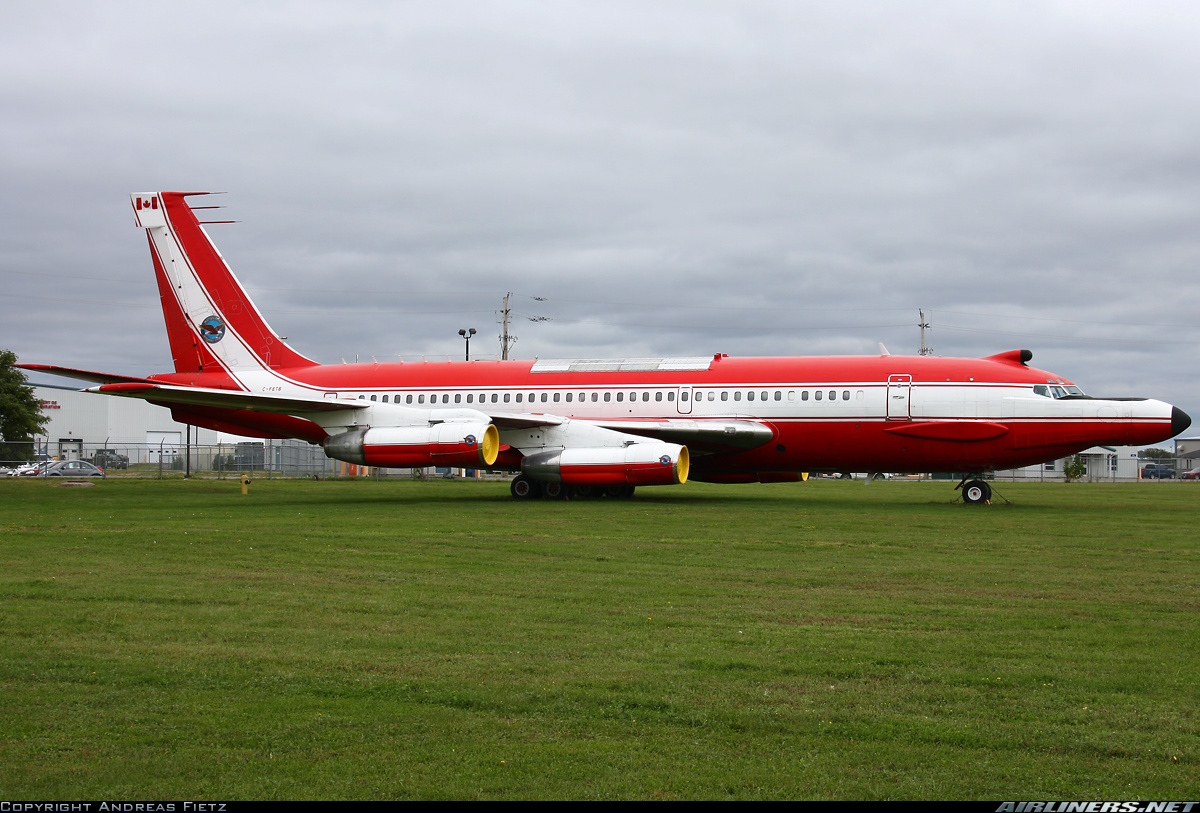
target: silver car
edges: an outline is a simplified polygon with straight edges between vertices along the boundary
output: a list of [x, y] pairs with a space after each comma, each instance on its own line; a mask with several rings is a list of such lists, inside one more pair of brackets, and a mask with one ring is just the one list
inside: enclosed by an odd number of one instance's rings
[[80, 460], [66, 460], [43, 465], [37, 472], [35, 476], [44, 477], [54, 476], [71, 477], [105, 477], [104, 471], [93, 464]]

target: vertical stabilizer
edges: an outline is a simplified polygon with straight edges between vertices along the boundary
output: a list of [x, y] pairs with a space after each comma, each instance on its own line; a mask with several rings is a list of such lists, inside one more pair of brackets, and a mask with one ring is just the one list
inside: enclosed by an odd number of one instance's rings
[[137, 224], [147, 232], [176, 372], [224, 373], [241, 383], [239, 374], [311, 366], [316, 363], [296, 353], [269, 327], [208, 236], [186, 200], [190, 195], [206, 193], [161, 192], [131, 196]]

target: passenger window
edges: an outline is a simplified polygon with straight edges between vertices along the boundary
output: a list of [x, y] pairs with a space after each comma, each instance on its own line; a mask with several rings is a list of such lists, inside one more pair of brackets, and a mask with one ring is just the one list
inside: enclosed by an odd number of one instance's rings
[[822, 392], [818, 390], [814, 394], [815, 400], [819, 401], [822, 400]]
[[461, 403], [461, 397], [462, 399], [461, 393], [456, 393], [454, 396], [454, 401], [456, 404]]
[[413, 398], [412, 394], [408, 394], [407, 396], [406, 394], [406, 401], [405, 399], [406, 404], [412, 404], [413, 400]]
[[[492, 403], [497, 403], [497, 395], [498, 394], [495, 393], [491, 394], [491, 399], [490, 399]], [[505, 401], [507, 401], [507, 396], [505, 396]]]
[[836, 400], [836, 391], [835, 391], [830, 390], [828, 394], [829, 400]]
[[592, 402], [596, 402], [598, 399], [599, 395], [596, 391], [591, 393], [591, 398]]
[[503, 403], [509, 403], [510, 401], [510, 394], [508, 393], [504, 393], [503, 396]]
[[864, 391], [858, 390], [856, 393], [856, 401], [864, 401]]
[[661, 402], [663, 399], [663, 392], [659, 391], [655, 393], [655, 398], [656, 402]]
[[809, 397], [808, 391], [802, 391], [801, 395], [801, 399], [802, 401], [806, 401], [810, 398]]
[[365, 399], [365, 395], [361, 395], [361, 393], [358, 397], [359, 400], [363, 400]]
[[710, 401], [714, 401], [716, 397], [716, 395], [715, 391], [709, 391], [707, 394], [707, 400]]
[[444, 404], [448, 404], [449, 402], [449, 394], [443, 394], [442, 399], [442, 403]]
[[624, 397], [624, 393], [623, 392], [619, 392], [616, 394], [616, 398], [617, 402], [623, 402]]
[[516, 403], [522, 403], [523, 395], [522, 393], [516, 393], [515, 398]]
[[[568, 392], [567, 394], [566, 392], [566, 402], [570, 403], [571, 402], [573, 401], [573, 393]], [[556, 396], [556, 401], [557, 399], [557, 394]]]
[[645, 402], [649, 401], [649, 399], [650, 395], [648, 391], [644, 392], [643, 391], [642, 398], [643, 402]]
[[[667, 398], [668, 402], [674, 402], [674, 392], [670, 390], [667, 394]], [[687, 393], [683, 393], [683, 396], [686, 396]], [[686, 400], [686, 397], [684, 397], [683, 400]]]
[[741, 399], [741, 393], [740, 391], [736, 391], [733, 393], [734, 397], [735, 402], [736, 401], [740, 401]]
[[610, 402], [611, 398], [611, 394], [610, 392], [606, 392], [603, 394], [603, 398], [604, 402]]
[[728, 392], [726, 391], [722, 391], [721, 394], [721, 400], [723, 401], [727, 401], [728, 399]]
[[[788, 391], [788, 401], [795, 401], [795, 391]], [[776, 391], [775, 396], [775, 400], [778, 401], [780, 400], [780, 391]]]
[[425, 395], [421, 393], [418, 397], [418, 403], [420, 404], [424, 404], [425, 402]]
[[383, 403], [388, 403], [389, 401], [389, 395], [385, 394], [384, 396], [383, 394], [382, 399], [381, 399]]
[[[468, 404], [473, 403], [473, 395], [472, 393], [468, 393], [466, 397], [466, 401]], [[482, 401], [482, 396], [481, 398], [481, 403]]]
[[[548, 398], [548, 394], [544, 392], [543, 392], [540, 399], [543, 403], [547, 402]], [[532, 401], [532, 397], [531, 395], [531, 399]]]
[[750, 401], [754, 401], [755, 399], [755, 392], [753, 391], [748, 391], [747, 394], [747, 400]]
[[[769, 393], [766, 390], [761, 393], [761, 401], [767, 401]], [[776, 400], [780, 400], [780, 396], [779, 392], [776, 392]]]
[[681, 392], [680, 397], [680, 401], [684, 402], [688, 401], [688, 393], [686, 390]]
[[850, 398], [850, 392], [848, 391], [843, 391], [842, 398], [843, 400], [847, 400], [847, 402]]

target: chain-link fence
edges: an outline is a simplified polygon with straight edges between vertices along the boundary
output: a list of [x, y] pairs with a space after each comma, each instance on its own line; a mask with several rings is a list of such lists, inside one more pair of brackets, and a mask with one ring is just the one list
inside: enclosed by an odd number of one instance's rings
[[25, 444], [7, 444], [9, 459], [0, 459], [0, 476], [15, 476], [33, 471], [38, 465], [60, 460], [82, 460], [104, 469], [106, 476], [162, 478], [188, 476], [221, 478], [242, 476], [296, 478], [356, 477], [429, 479], [484, 476], [484, 472], [469, 469], [436, 467], [416, 468], [387, 468], [359, 466], [327, 458], [321, 447], [295, 440], [242, 441], [209, 445], [185, 444], [162, 441], [155, 443], [90, 443], [75, 439], [43, 440]]

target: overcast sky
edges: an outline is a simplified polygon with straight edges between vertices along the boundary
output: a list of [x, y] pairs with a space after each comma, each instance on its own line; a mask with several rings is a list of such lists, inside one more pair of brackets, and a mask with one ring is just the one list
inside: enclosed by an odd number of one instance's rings
[[210, 234], [274, 327], [299, 351], [322, 362], [462, 357], [458, 328], [476, 327], [473, 354], [497, 354], [501, 297], [513, 291], [515, 357], [873, 354], [882, 340], [893, 354], [917, 352], [919, 307], [933, 326], [927, 340], [939, 356], [981, 356], [1019, 347], [1034, 350], [1034, 364], [1072, 379], [1091, 394], [1161, 397], [1200, 417], [1200, 281], [1200, 5], [1193, 2], [615, 2], [209, 2], [190, 4], [46, 2], [6, 5], [0, 43], [0, 343], [23, 360], [139, 375], [171, 368], [145, 236], [134, 227], [128, 194], [166, 189], [227, 191]]

